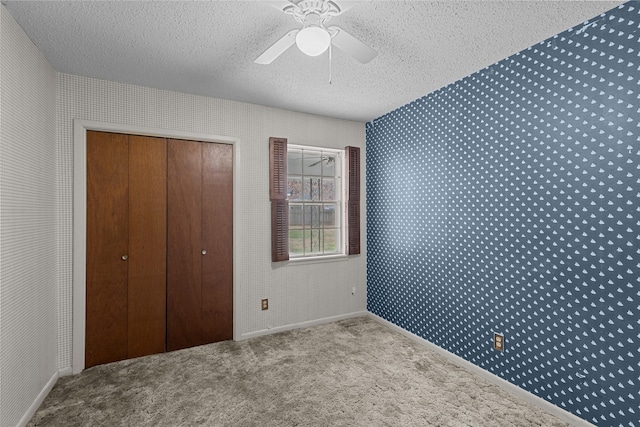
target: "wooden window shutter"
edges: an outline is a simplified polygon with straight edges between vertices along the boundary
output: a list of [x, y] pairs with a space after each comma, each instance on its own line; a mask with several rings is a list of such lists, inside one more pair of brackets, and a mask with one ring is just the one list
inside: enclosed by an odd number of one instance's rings
[[270, 200], [287, 200], [287, 139], [273, 137], [269, 139], [270, 163]]
[[360, 147], [345, 147], [347, 167], [347, 255], [360, 254]]
[[271, 200], [271, 217], [272, 239], [272, 262], [285, 261], [289, 259], [288, 230], [288, 202], [285, 200]]
[[269, 183], [270, 189], [271, 211], [272, 262], [285, 261], [289, 259], [288, 228], [287, 174], [287, 138], [269, 138], [269, 160], [270, 170]]

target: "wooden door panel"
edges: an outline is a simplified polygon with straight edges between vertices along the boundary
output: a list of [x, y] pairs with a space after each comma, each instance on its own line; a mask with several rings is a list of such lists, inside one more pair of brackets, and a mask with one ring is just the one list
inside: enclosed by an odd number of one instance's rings
[[166, 334], [166, 279], [167, 205], [166, 201], [167, 179], [167, 146], [166, 139], [130, 135], [129, 140], [129, 250], [128, 299], [128, 358], [165, 352]]
[[89, 131], [87, 135], [87, 302], [85, 367], [108, 362], [229, 339], [233, 337], [233, 157], [231, 145], [124, 135]]
[[167, 350], [174, 350], [201, 344], [201, 304], [202, 300], [201, 289], [201, 214], [202, 210], [201, 187], [202, 153], [200, 143], [191, 141], [168, 140], [168, 151], [167, 199], [168, 207], [167, 230], [168, 245], [167, 252]]
[[202, 331], [204, 344], [233, 338], [233, 152], [231, 144], [202, 143], [203, 160], [202, 171], [202, 244], [207, 253], [202, 259]]
[[128, 144], [126, 135], [88, 131], [87, 136], [87, 249], [86, 282], [86, 327], [85, 368], [127, 358], [127, 287], [128, 261], [122, 259], [122, 255], [127, 255], [128, 239]]

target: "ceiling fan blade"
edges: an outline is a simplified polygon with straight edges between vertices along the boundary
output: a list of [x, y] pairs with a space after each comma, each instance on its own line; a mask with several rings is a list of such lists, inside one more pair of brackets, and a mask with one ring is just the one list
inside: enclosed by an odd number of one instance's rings
[[335, 33], [332, 37], [332, 44], [355, 58], [355, 59], [364, 64], [372, 60], [377, 56], [377, 52], [373, 49], [360, 41], [350, 34], [341, 28], [336, 26], [332, 26], [328, 28], [332, 34]]
[[295, 43], [295, 37], [299, 30], [295, 29], [288, 32], [280, 39], [271, 46], [256, 59], [254, 61], [255, 63], [264, 65], [269, 64], [272, 62], [283, 53], [290, 47]]
[[278, 1], [268, 1], [268, 4], [274, 8], [282, 12], [286, 9], [297, 6], [296, 5], [296, 4], [288, 0], [282, 0]]
[[346, 1], [348, 2], [342, 1], [339, 2], [339, 7], [335, 2], [331, 2], [339, 9], [339, 13], [335, 14], [332, 14], [332, 16], [337, 16], [342, 14], [352, 8], [354, 2]]

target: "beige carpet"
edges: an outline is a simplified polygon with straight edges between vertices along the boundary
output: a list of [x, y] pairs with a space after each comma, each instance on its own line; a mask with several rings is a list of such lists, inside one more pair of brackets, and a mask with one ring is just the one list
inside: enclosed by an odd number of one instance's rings
[[419, 344], [367, 317], [362, 317], [314, 327], [237, 342], [226, 342], [94, 367], [78, 375], [61, 378], [32, 419], [30, 426], [390, 426], [567, 426], [564, 422], [513, 396]]

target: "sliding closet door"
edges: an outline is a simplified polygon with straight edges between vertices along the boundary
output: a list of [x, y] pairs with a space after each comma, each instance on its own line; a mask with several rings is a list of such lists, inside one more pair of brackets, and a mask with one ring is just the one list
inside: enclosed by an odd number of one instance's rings
[[128, 312], [128, 358], [164, 352], [166, 339], [166, 254], [167, 232], [166, 228], [167, 148], [166, 139], [130, 135], [129, 140], [129, 237]]
[[87, 254], [86, 277], [86, 331], [85, 366], [89, 367], [127, 358], [128, 262], [128, 205], [129, 201], [128, 188], [128, 139], [126, 135], [95, 132], [87, 132]]
[[202, 304], [201, 274], [202, 255], [201, 238], [202, 222], [201, 218], [202, 206], [202, 148], [199, 142], [176, 140], [168, 140], [168, 172], [167, 176], [168, 216], [167, 228], [168, 232], [167, 271], [167, 350], [174, 350], [202, 344], [201, 308]]
[[233, 297], [232, 293], [233, 273], [233, 154], [232, 145], [210, 143], [202, 143], [203, 158], [202, 173], [203, 204], [202, 209], [202, 246], [207, 252], [202, 265], [202, 336], [204, 344], [233, 338]]

